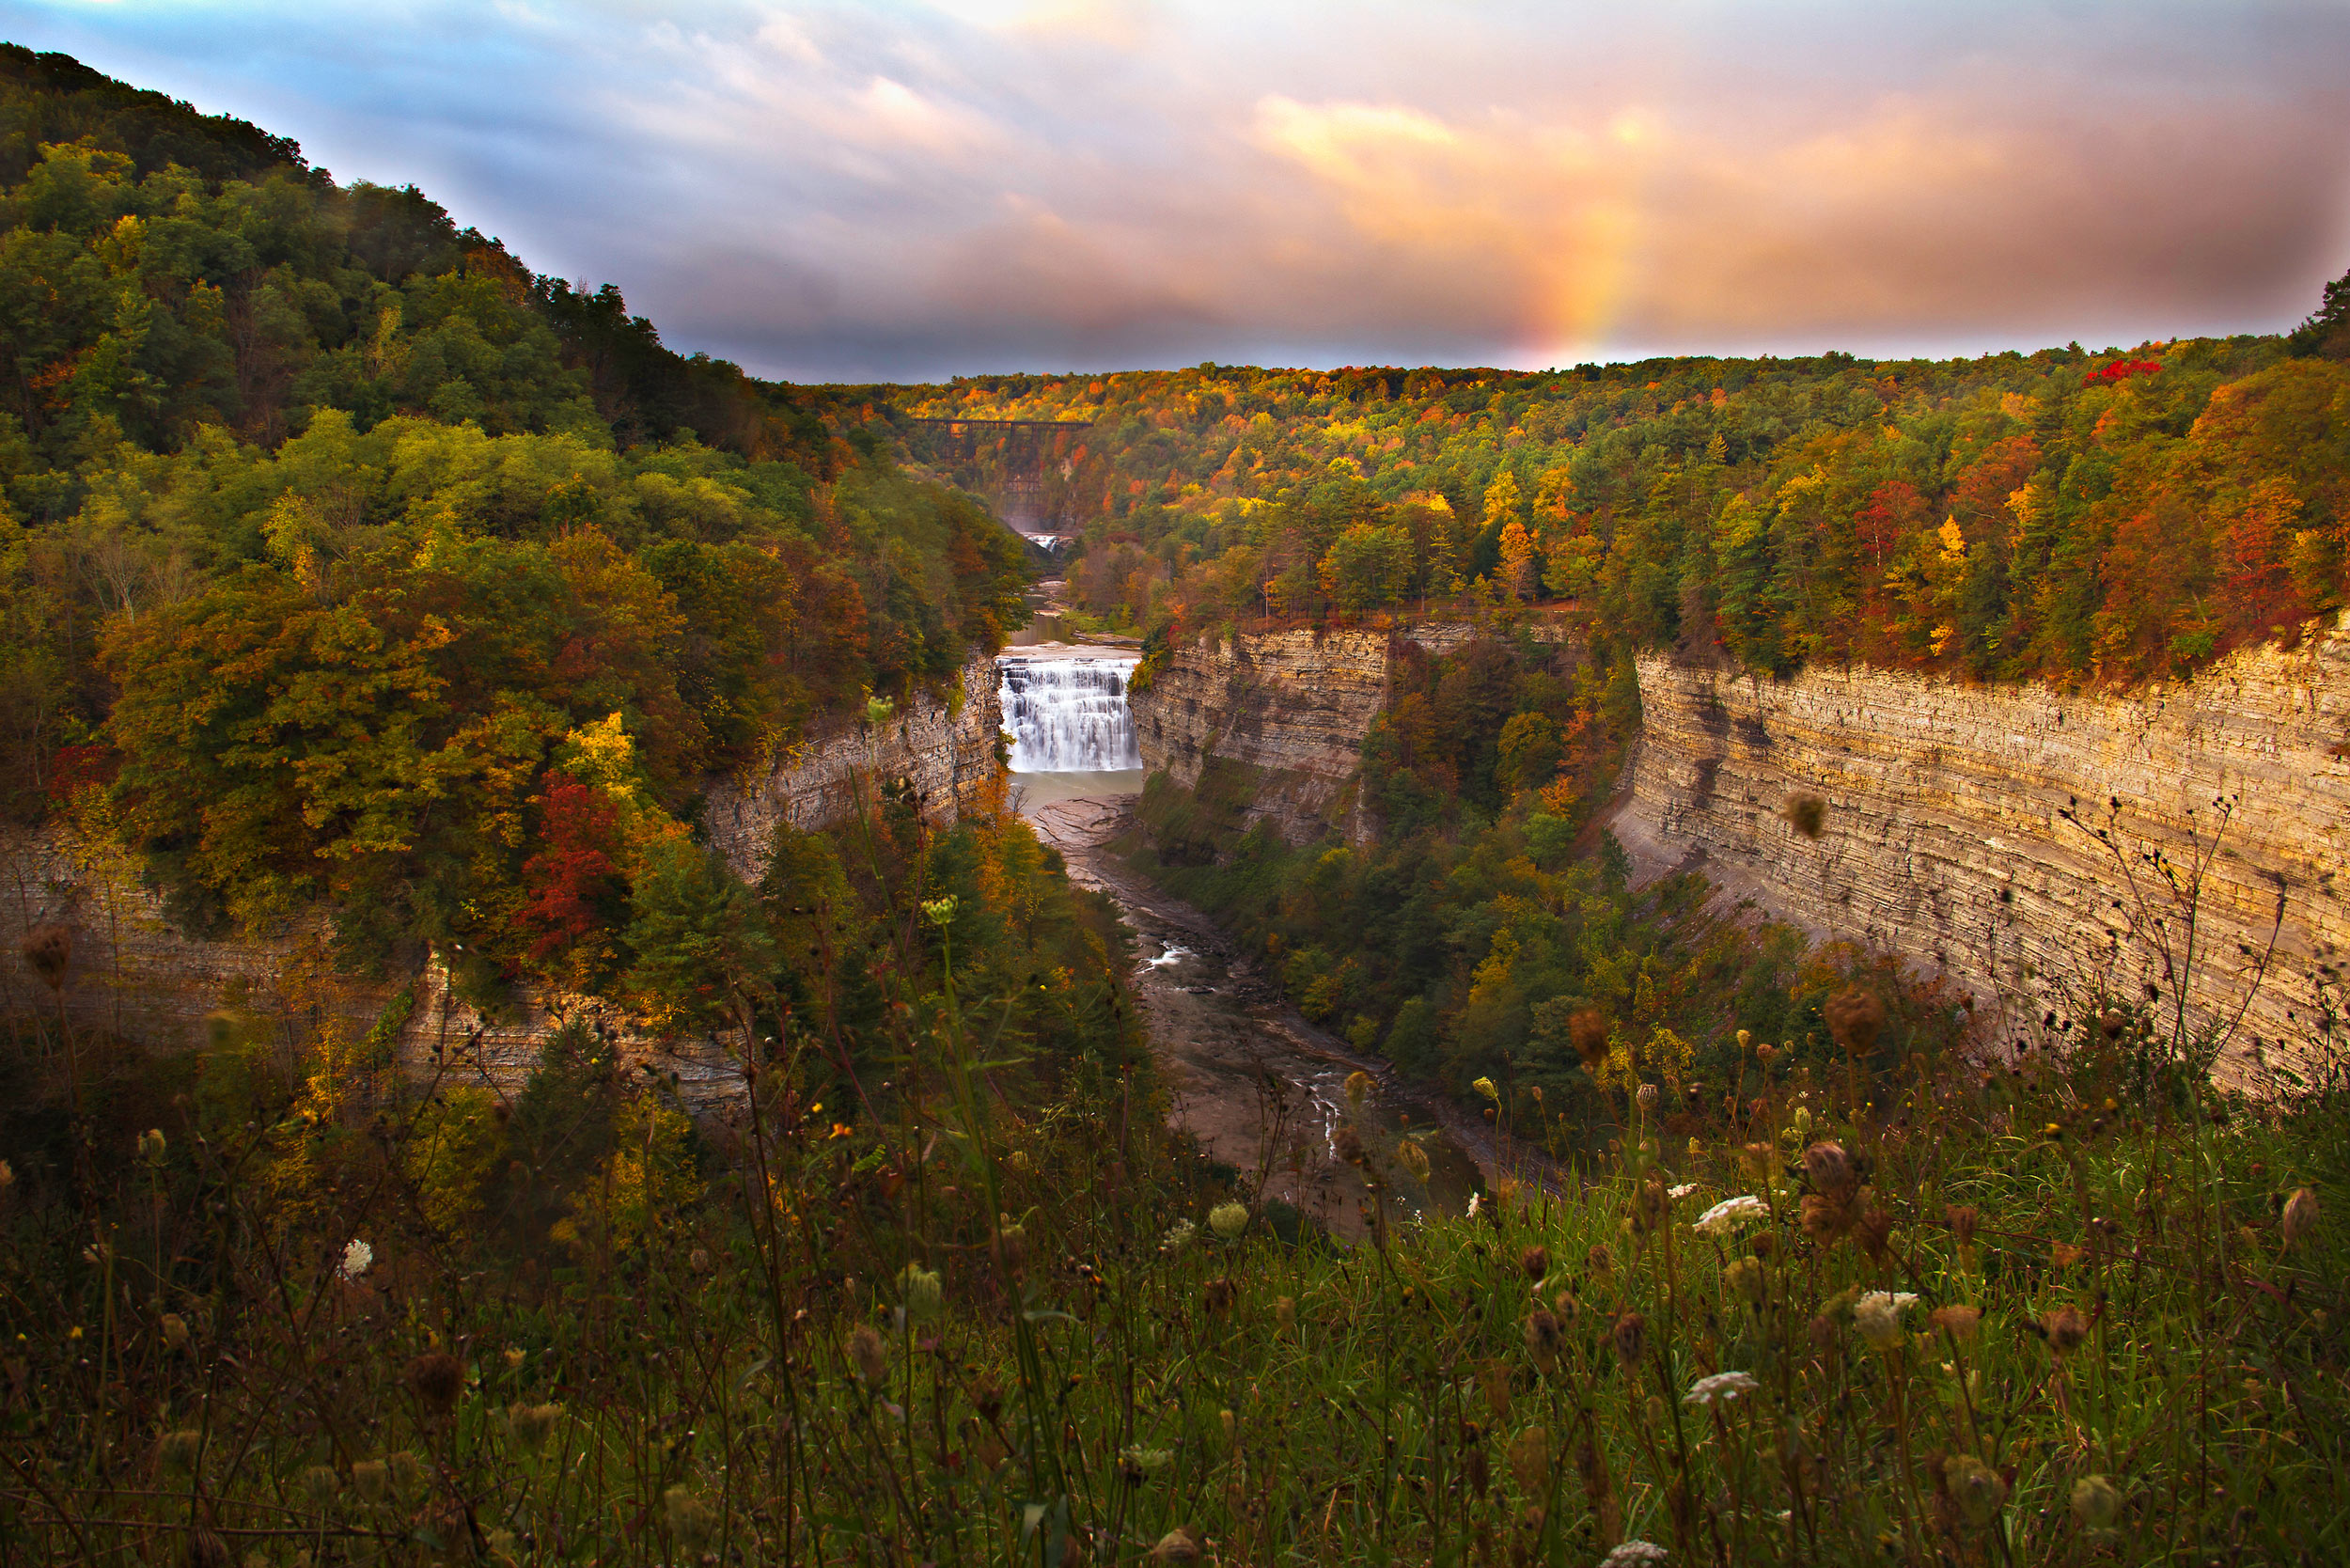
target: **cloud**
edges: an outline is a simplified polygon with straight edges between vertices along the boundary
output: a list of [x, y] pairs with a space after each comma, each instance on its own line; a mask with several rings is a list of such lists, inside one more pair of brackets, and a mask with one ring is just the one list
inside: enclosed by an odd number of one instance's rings
[[2350, 259], [2350, 94], [2330, 67], [2350, 55], [2350, 14], [2322, 0], [2229, 10], [2182, 3], [1762, 8], [1696, 0], [1649, 7], [1460, 3], [1242, 8], [1147, 0], [958, 0], [894, 5], [408, 0], [398, 11], [265, 0], [205, 7], [15, 4], [12, 36], [292, 134], [340, 176], [415, 182], [547, 271], [620, 285], [672, 341], [793, 378], [925, 377], [964, 371], [1227, 361], [1537, 363], [1664, 351], [1913, 352], [2272, 328], [2298, 318]]

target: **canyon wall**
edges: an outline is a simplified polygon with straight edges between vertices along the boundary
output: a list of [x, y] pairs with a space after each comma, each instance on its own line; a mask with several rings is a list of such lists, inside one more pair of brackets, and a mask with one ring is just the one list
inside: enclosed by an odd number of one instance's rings
[[1187, 790], [1196, 788], [1212, 759], [1241, 765], [1256, 774], [1246, 820], [1269, 819], [1291, 842], [1310, 840], [1334, 822], [1355, 816], [1353, 787], [1363, 739], [1386, 698], [1389, 636], [1385, 631], [1298, 630], [1199, 641], [1175, 649], [1130, 699], [1144, 766]]
[[[496, 1016], [486, 1016], [452, 995], [437, 961], [412, 976], [371, 981], [335, 971], [323, 922], [310, 921], [274, 938], [209, 941], [180, 933], [128, 857], [54, 829], [0, 832], [0, 1011], [54, 1021], [61, 1009], [90, 1040], [109, 1035], [161, 1049], [198, 1048], [221, 1021], [264, 1031], [290, 1051], [327, 1028], [353, 1041], [378, 1027], [411, 1069], [457, 1081], [520, 1082], [548, 1037], [572, 1016], [612, 1038], [625, 1058], [676, 1077], [688, 1103], [708, 1102], [731, 1089], [728, 1055], [714, 1039], [668, 1039], [610, 1004], [585, 997], [518, 993]], [[932, 818], [947, 821], [983, 802], [999, 787], [997, 697], [992, 660], [981, 656], [964, 666], [960, 689], [945, 701], [919, 697], [872, 730], [852, 718], [821, 724], [754, 781], [718, 780], [705, 798], [710, 839], [741, 875], [758, 879], [776, 826], [826, 827], [854, 813], [863, 773], [911, 780]], [[70, 933], [71, 957], [61, 991], [51, 993], [21, 955], [28, 933], [52, 923]]]
[[[1388, 666], [1395, 646], [1407, 642], [1437, 654], [1453, 652], [1488, 629], [1467, 621], [1444, 621], [1385, 630], [1304, 629], [1202, 639], [1171, 650], [1146, 686], [1130, 697], [1145, 769], [1166, 772], [1182, 789], [1195, 789], [1212, 759], [1251, 770], [1255, 788], [1244, 815], [1247, 823], [1268, 818], [1291, 843], [1304, 843], [1336, 825], [1359, 843], [1375, 833], [1355, 791], [1362, 745], [1389, 693]], [[1553, 619], [1527, 619], [1520, 624], [1541, 642], [1573, 642], [1575, 634]]]
[[[1628, 803], [1611, 825], [1646, 875], [1683, 866], [1817, 935], [1881, 946], [1944, 971], [1984, 1002], [2004, 1002], [2012, 1018], [2065, 1007], [2098, 974], [2129, 991], [2152, 981], [2175, 996], [2146, 922], [2159, 917], [2184, 958], [2183, 915], [2145, 851], [2189, 869], [2219, 839], [2201, 884], [2187, 1004], [2206, 1021], [2244, 1013], [2230, 1057], [2238, 1076], [2256, 1043], [2291, 1053], [2311, 1024], [2318, 964], [2341, 963], [2350, 941], [2350, 616], [2290, 648], [2244, 651], [2188, 682], [2111, 696], [2037, 687], [1986, 688], [1869, 668], [1810, 669], [1783, 682], [1652, 654], [1639, 662], [1644, 721]], [[1816, 839], [1798, 832], [1786, 808], [1801, 796], [1823, 803]], [[2093, 835], [2117, 798], [2125, 867]], [[2277, 958], [2256, 993], [2250, 981], [2275, 931]], [[2076, 800], [2086, 829], [2060, 816]]]

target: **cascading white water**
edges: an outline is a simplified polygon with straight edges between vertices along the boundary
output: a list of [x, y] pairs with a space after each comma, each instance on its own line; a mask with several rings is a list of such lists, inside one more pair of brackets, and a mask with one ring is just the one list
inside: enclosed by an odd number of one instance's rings
[[1013, 740], [1009, 767], [1011, 772], [1106, 772], [1140, 768], [1141, 758], [1126, 694], [1127, 682], [1138, 658], [1004, 659], [998, 666], [1004, 731]]

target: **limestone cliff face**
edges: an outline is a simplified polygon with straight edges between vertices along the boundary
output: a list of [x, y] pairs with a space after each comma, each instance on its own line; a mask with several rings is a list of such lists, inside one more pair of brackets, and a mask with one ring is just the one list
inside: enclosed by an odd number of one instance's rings
[[[1682, 863], [1817, 934], [1878, 945], [1943, 969], [1980, 996], [2034, 1015], [2100, 972], [2126, 990], [2152, 980], [2173, 994], [2120, 865], [2100, 841], [2059, 816], [2074, 801], [2097, 828], [2114, 797], [2123, 804], [2121, 837], [2150, 914], [2167, 920], [2177, 947], [2183, 923], [2157, 870], [2134, 855], [2156, 849], [2190, 868], [2220, 826], [2216, 796], [2239, 799], [2203, 879], [2188, 1003], [2201, 1017], [2226, 1017], [2244, 1005], [2254, 964], [2277, 929], [2276, 961], [2236, 1034], [2237, 1068], [2255, 1042], [2294, 1041], [2309, 1020], [2317, 964], [2341, 962], [2350, 942], [2350, 617], [2291, 650], [2257, 649], [2228, 658], [2192, 682], [2113, 697], [2034, 687], [1981, 688], [1879, 669], [1810, 670], [1782, 682], [1650, 655], [1638, 666], [1645, 722], [1629, 802], [1613, 829], [1649, 871]], [[1825, 803], [1819, 837], [1801, 837], [1782, 811], [1798, 795]]]
[[772, 837], [776, 827], [818, 828], [849, 820], [857, 809], [860, 789], [870, 797], [873, 780], [909, 780], [932, 820], [949, 821], [976, 806], [995, 787], [1002, 772], [997, 748], [1003, 720], [993, 657], [979, 656], [966, 663], [948, 701], [918, 696], [884, 725], [869, 729], [859, 715], [820, 723], [764, 775], [748, 782], [728, 778], [714, 784], [707, 797], [704, 815], [710, 837], [740, 875], [755, 882], [763, 872]]
[[1212, 758], [1244, 765], [1261, 776], [1246, 817], [1270, 818], [1289, 840], [1303, 843], [1349, 812], [1362, 742], [1386, 696], [1389, 637], [1386, 632], [1296, 630], [1192, 644], [1174, 651], [1146, 686], [1130, 697], [1143, 764], [1186, 789], [1195, 788]]
[[[391, 1043], [413, 1070], [456, 1081], [518, 1082], [555, 1028], [574, 1016], [612, 1037], [627, 1058], [676, 1075], [689, 1103], [713, 1099], [732, 1085], [728, 1055], [713, 1040], [668, 1040], [610, 1004], [562, 995], [519, 995], [500, 1018], [486, 1018], [450, 995], [437, 962], [415, 975], [371, 981], [335, 971], [322, 924], [311, 923], [270, 940], [209, 941], [181, 935], [127, 858], [54, 829], [0, 834], [0, 1011], [54, 1020], [60, 999], [39, 982], [19, 954], [28, 932], [48, 923], [70, 932], [73, 953], [60, 997], [76, 1028], [173, 1050], [202, 1045], [213, 1015], [229, 1009], [291, 1047], [326, 1027], [354, 1040], [379, 1022], [403, 990], [412, 999]], [[743, 876], [758, 878], [776, 825], [820, 827], [842, 822], [856, 808], [855, 775], [873, 767], [884, 779], [911, 778], [933, 818], [948, 820], [983, 800], [996, 785], [999, 712], [991, 660], [979, 657], [965, 666], [956, 700], [916, 699], [873, 734], [847, 720], [817, 728], [781, 762], [747, 788], [729, 780], [713, 786], [705, 805], [712, 840]]]

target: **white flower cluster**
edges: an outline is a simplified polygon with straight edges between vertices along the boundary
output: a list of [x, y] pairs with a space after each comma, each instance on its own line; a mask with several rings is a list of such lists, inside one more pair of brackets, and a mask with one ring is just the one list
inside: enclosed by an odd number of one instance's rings
[[374, 1261], [374, 1253], [371, 1246], [363, 1240], [353, 1239], [347, 1244], [337, 1269], [338, 1276], [345, 1280], [356, 1280], [366, 1274]]
[[1727, 1403], [1740, 1396], [1757, 1391], [1761, 1386], [1752, 1375], [1744, 1372], [1732, 1371], [1712, 1374], [1696, 1381], [1684, 1396], [1684, 1403], [1707, 1405], [1719, 1402]]
[[1668, 1189], [1668, 1197], [1675, 1201], [1689, 1196], [1698, 1190], [1696, 1183], [1675, 1184]]
[[1187, 1247], [1197, 1234], [1198, 1227], [1192, 1220], [1186, 1218], [1179, 1220], [1169, 1228], [1162, 1239], [1160, 1246], [1162, 1251], [1170, 1252], [1179, 1251]]
[[1875, 1291], [1861, 1295], [1854, 1305], [1854, 1322], [1864, 1340], [1873, 1348], [1880, 1350], [1898, 1349], [1904, 1341], [1905, 1336], [1901, 1322], [1901, 1312], [1919, 1299], [1914, 1293], [1893, 1293]]
[[1767, 1217], [1768, 1206], [1761, 1198], [1743, 1194], [1724, 1200], [1706, 1210], [1691, 1227], [1698, 1233], [1710, 1236], [1727, 1235], [1738, 1222]]
[[1641, 1565], [1664, 1563], [1668, 1559], [1667, 1548], [1637, 1539], [1624, 1542], [1613, 1549], [1601, 1560], [1599, 1568], [1637, 1568]]

